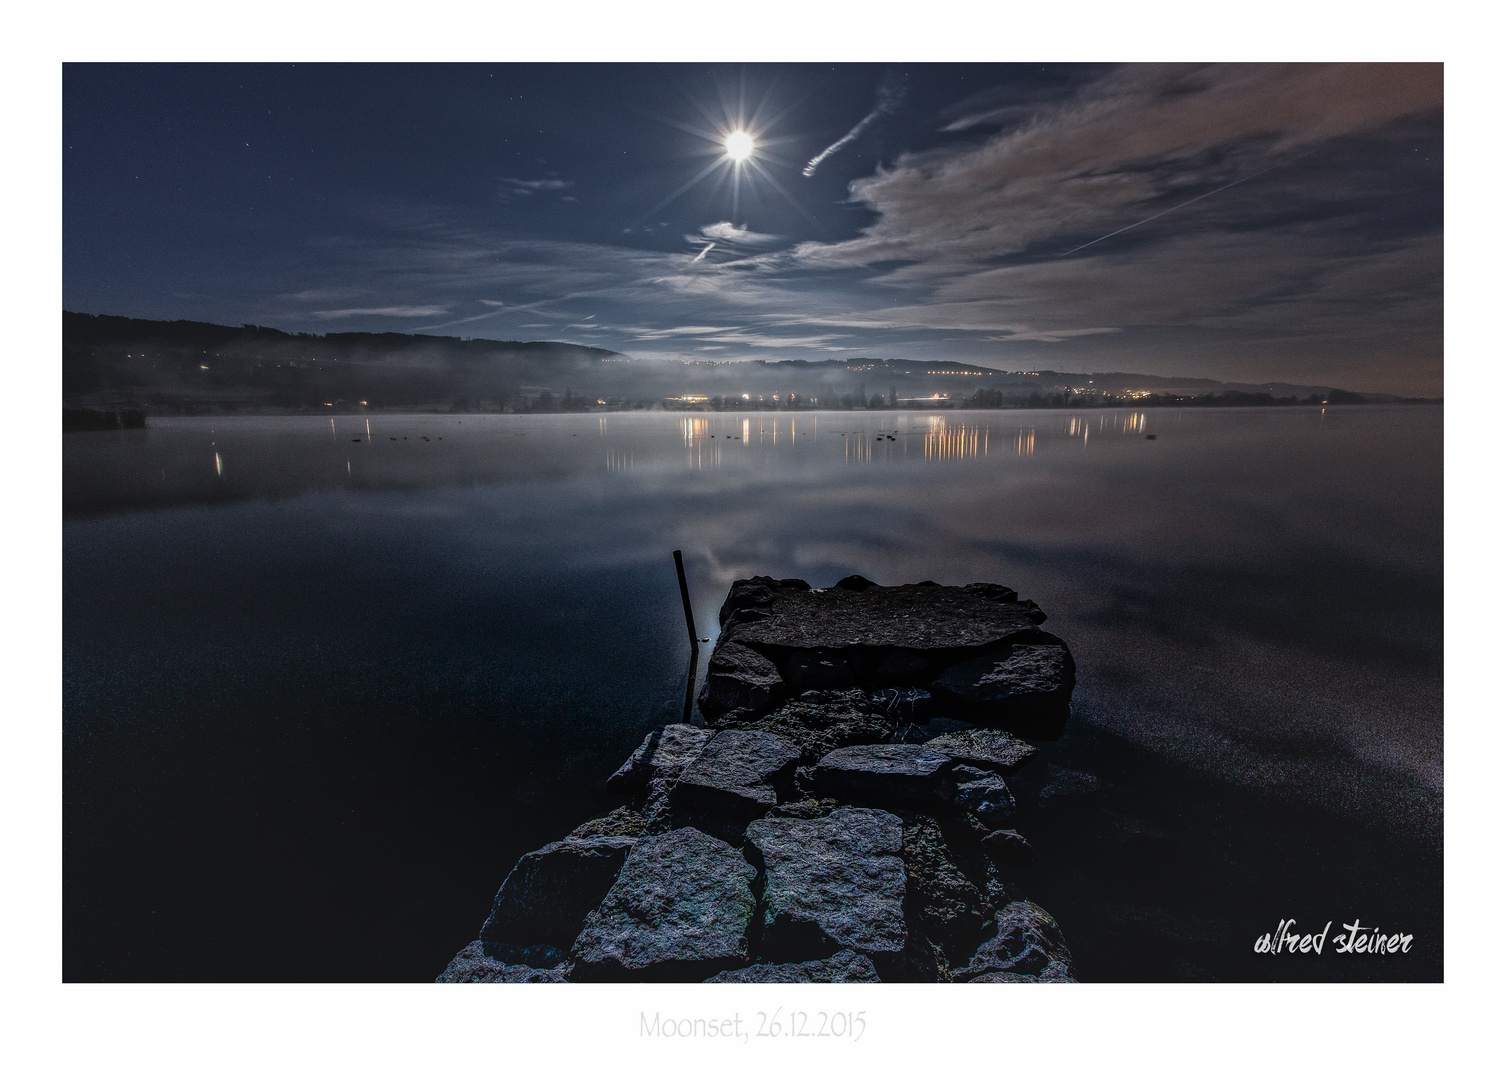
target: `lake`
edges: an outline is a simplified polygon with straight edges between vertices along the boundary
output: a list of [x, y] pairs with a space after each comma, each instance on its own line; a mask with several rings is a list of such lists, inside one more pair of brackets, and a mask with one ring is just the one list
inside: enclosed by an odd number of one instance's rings
[[[429, 981], [477, 931], [515, 858], [616, 805], [601, 784], [651, 727], [680, 719], [689, 655], [671, 551], [683, 549], [699, 634], [715, 637], [717, 610], [733, 579], [762, 573], [827, 586], [853, 572], [882, 583], [999, 581], [1040, 604], [1077, 659], [1078, 681], [1068, 733], [1011, 782], [1038, 862], [1017, 876], [1021, 889], [1059, 918], [1084, 980], [1439, 980], [1443, 973], [1443, 409], [1435, 406], [1125, 410], [153, 418], [146, 430], [63, 437], [64, 969], [65, 980]], [[1414, 935], [1408, 954], [1259, 956], [1251, 947], [1286, 918], [1308, 933], [1351, 922]]]

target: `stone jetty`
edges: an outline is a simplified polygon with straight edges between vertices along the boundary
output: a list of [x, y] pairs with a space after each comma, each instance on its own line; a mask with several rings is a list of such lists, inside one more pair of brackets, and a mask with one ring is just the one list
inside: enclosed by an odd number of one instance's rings
[[1012, 884], [1013, 871], [1035, 858], [1006, 779], [1035, 756], [1034, 740], [1058, 738], [1068, 718], [1075, 669], [1066, 643], [1039, 628], [1047, 616], [1037, 605], [996, 584], [942, 586], [930, 581], [887, 588], [855, 575], [822, 590], [797, 579], [752, 578], [735, 582], [720, 612], [721, 630], [698, 701], [706, 727], [676, 723], [653, 731], [605, 784], [624, 804], [519, 860], [503, 882], [477, 939], [459, 951], [438, 982], [704, 981], [709, 982], [1070, 982], [1076, 977], [1061, 927]]

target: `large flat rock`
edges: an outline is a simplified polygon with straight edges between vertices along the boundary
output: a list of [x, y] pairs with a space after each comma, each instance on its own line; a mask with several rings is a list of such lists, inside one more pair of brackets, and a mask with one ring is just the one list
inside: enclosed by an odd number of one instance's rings
[[884, 587], [853, 575], [826, 589], [812, 589], [803, 581], [762, 577], [735, 581], [722, 608], [722, 627], [701, 699], [702, 713], [710, 719], [734, 708], [767, 709], [783, 697], [821, 689], [923, 687], [959, 662], [1027, 643], [1062, 646], [1060, 640], [1038, 628], [1046, 615], [1032, 601], [1019, 599], [1013, 590], [991, 584], [945, 586], [930, 582]]
[[544, 943], [567, 949], [576, 937], [588, 912], [597, 906], [613, 882], [635, 842], [630, 836], [610, 836], [557, 841], [521, 857], [498, 891], [491, 912], [479, 935], [483, 940], [519, 944]]
[[684, 768], [670, 794], [671, 806], [681, 810], [698, 810], [735, 818], [755, 818], [776, 805], [782, 792], [787, 790], [800, 758], [800, 748], [790, 739], [764, 731], [723, 730], [711, 738], [698, 758]]
[[748, 931], [756, 906], [751, 884], [758, 872], [731, 846], [691, 827], [640, 839], [599, 907], [589, 915], [571, 950], [571, 981], [700, 981], [723, 969], [745, 966], [750, 961]]
[[817, 790], [834, 798], [867, 806], [940, 805], [950, 800], [955, 792], [951, 777], [952, 759], [946, 755], [915, 744], [880, 744], [843, 747], [829, 753], [818, 762], [814, 773]]
[[[1018, 602], [1013, 591], [989, 584], [957, 587], [925, 583], [888, 587], [867, 583], [865, 587], [803, 588], [765, 585], [766, 602], [729, 609], [722, 640], [733, 640], [763, 652], [768, 648], [843, 650], [852, 645], [867, 648], [891, 647], [926, 650], [986, 647], [1022, 634], [1032, 636], [1045, 616], [1032, 601]], [[728, 599], [730, 605], [743, 581], [738, 581]]]
[[828, 958], [798, 963], [776, 964], [761, 964], [723, 973], [704, 980], [708, 983], [821, 983], [876, 982], [880, 981], [876, 968], [868, 957], [850, 950], [843, 950]]
[[848, 948], [872, 957], [896, 957], [905, 945], [905, 867], [901, 858], [902, 822], [895, 815], [876, 809], [840, 809], [814, 820], [765, 819], [751, 823], [746, 838], [763, 864], [765, 876], [760, 953], [770, 961], [800, 961], [828, 956], [836, 949]]

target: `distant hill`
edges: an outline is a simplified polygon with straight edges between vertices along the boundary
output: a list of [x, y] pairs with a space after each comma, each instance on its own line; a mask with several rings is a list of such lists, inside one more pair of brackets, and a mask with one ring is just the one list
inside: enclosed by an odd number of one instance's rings
[[960, 362], [865, 358], [739, 362], [642, 360], [599, 348], [552, 341], [519, 342], [395, 333], [296, 334], [249, 324], [237, 327], [186, 321], [169, 322], [63, 312], [63, 405], [71, 409], [141, 410], [149, 414], [268, 413], [380, 411], [549, 411], [634, 407], [722, 408], [1009, 407], [1205, 404], [1250, 405], [1403, 400], [1328, 387], [1287, 384], [1227, 384], [1204, 378], [1171, 378], [1123, 373], [1067, 373], [1044, 370], [1014, 371]]
[[259, 325], [232, 327], [188, 321], [166, 322], [63, 312], [63, 403], [74, 407], [136, 405], [155, 412], [192, 413], [215, 411], [302, 411], [341, 408], [472, 410], [525, 401], [530, 385], [584, 386], [606, 362], [627, 359], [608, 350], [557, 342], [515, 342], [387, 333], [292, 334]]

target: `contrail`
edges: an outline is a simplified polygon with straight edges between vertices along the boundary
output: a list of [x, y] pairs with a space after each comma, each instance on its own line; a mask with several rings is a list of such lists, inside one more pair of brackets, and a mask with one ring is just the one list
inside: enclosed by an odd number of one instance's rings
[[692, 260], [692, 264], [699, 262], [714, 248], [715, 244], [714, 242], [707, 244], [705, 248]]
[[1152, 215], [1148, 217], [1062, 253], [1058, 258], [1064, 257], [1146, 223], [1181, 208], [1255, 178], [1278, 167], [1273, 165], [1265, 169], [1227, 184]]
[[878, 91], [878, 100], [874, 108], [845, 135], [812, 159], [802, 171], [802, 175], [808, 178], [814, 175], [819, 165], [827, 158], [856, 140], [867, 127], [880, 117], [890, 112], [899, 105], [903, 98], [904, 94], [902, 85], [886, 79]]

